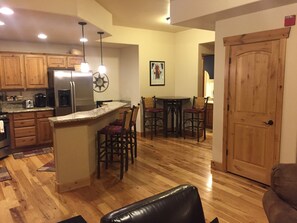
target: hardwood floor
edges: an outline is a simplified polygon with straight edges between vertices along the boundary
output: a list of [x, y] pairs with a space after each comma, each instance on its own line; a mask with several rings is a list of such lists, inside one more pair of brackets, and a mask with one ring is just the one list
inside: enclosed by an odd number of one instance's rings
[[37, 172], [36, 170], [53, 158], [52, 154], [42, 155], [16, 160], [11, 156], [0, 161], [0, 166], [6, 166], [12, 176], [12, 180], [5, 181], [0, 183], [0, 222], [9, 223], [13, 222], [22, 223], [54, 223], [78, 215], [82, 215], [88, 223], [98, 223], [102, 215], [110, 211], [181, 184], [189, 183], [197, 186], [201, 197], [205, 215], [208, 222], [217, 216], [221, 223], [267, 223], [266, 217], [262, 207], [262, 196], [266, 190], [264, 185], [230, 174], [210, 170], [211, 150], [211, 138], [209, 134], [206, 142], [197, 143], [194, 139], [172, 138], [154, 138], [153, 141], [147, 138], [139, 137], [138, 157], [133, 165], [129, 164], [129, 170], [125, 174], [123, 180], [119, 181], [119, 174], [118, 163], [113, 164], [111, 168], [103, 172], [100, 180], [96, 180], [92, 186], [61, 194], [56, 193], [54, 187], [55, 173], [47, 172]]

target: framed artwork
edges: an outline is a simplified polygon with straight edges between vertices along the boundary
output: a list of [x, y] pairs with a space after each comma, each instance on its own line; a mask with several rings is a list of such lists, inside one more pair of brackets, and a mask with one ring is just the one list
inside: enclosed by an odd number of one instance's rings
[[150, 68], [150, 86], [164, 86], [165, 84], [165, 61], [151, 61], [149, 62]]

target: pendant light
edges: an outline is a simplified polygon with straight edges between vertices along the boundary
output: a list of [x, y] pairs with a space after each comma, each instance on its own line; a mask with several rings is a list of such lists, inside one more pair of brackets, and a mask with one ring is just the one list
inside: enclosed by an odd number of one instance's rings
[[97, 32], [100, 36], [100, 45], [101, 59], [101, 63], [98, 68], [98, 72], [101, 74], [106, 74], [106, 68], [103, 64], [103, 59], [102, 44], [102, 34], [103, 36], [104, 32]]
[[85, 38], [84, 33], [84, 26], [88, 23], [84, 22], [79, 22], [78, 24], [82, 26], [82, 37], [80, 38], [80, 42], [82, 42], [83, 52], [83, 60], [80, 66], [81, 73], [82, 72], [89, 72], [90, 70], [89, 65], [86, 61], [85, 56], [85, 42], [89, 41], [87, 40], [89, 39]]

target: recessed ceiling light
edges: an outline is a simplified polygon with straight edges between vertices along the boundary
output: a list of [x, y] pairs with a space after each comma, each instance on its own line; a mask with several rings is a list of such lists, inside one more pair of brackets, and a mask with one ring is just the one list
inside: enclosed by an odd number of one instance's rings
[[47, 39], [47, 35], [46, 35], [42, 33], [40, 33], [39, 35], [38, 33], [38, 38], [41, 39]]
[[80, 38], [80, 42], [87, 42], [89, 40], [86, 38]]
[[0, 9], [0, 13], [7, 15], [11, 15], [15, 12], [13, 10], [7, 7], [1, 7]]
[[5, 23], [1, 21], [0, 22], [0, 26], [6, 25], [5, 24]]

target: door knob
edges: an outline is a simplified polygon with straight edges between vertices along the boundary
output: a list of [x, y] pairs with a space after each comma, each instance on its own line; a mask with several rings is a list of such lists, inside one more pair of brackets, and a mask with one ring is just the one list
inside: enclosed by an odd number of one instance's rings
[[274, 122], [271, 120], [266, 121], [268, 122], [264, 122], [264, 124], [269, 125], [273, 125]]

